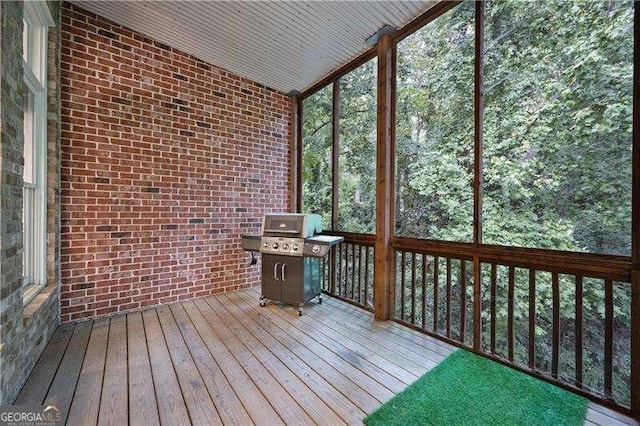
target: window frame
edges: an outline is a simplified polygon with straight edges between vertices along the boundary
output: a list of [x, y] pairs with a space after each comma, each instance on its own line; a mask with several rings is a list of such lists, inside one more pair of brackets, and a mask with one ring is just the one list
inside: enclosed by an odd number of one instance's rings
[[[640, 184], [638, 180], [640, 165], [640, 157], [637, 153], [640, 145], [640, 117], [637, 97], [640, 63], [638, 59], [640, 55], [634, 58], [634, 98], [632, 156], [633, 182], [632, 186], [631, 239], [631, 254], [625, 255], [596, 253], [537, 247], [506, 246], [484, 243], [483, 238], [483, 163], [484, 152], [483, 124], [484, 107], [483, 96], [484, 6], [483, 2], [475, 2], [475, 35], [474, 94], [474, 132], [473, 211], [473, 239], [469, 242], [461, 242], [397, 236], [392, 230], [393, 245], [404, 241], [422, 245], [430, 244], [472, 248], [482, 247], [491, 250], [510, 252], [517, 250], [544, 255], [567, 256], [572, 259], [582, 258], [601, 259], [605, 262], [619, 261], [627, 262], [631, 259], [640, 259], [640, 206], [636, 208]], [[293, 181], [297, 183], [294, 206], [294, 211], [300, 211], [302, 195], [302, 168], [303, 148], [301, 133], [302, 101], [330, 84], [335, 84], [343, 76], [377, 55], [377, 45], [295, 96], [298, 128], [296, 146], [297, 177]], [[420, 29], [462, 3], [464, 1], [440, 2], [391, 36], [395, 56], [397, 44]], [[635, 45], [638, 45], [640, 7], [634, 7], [634, 23]], [[331, 232], [346, 236], [351, 234], [332, 229]], [[395, 151], [395, 134], [391, 143], [391, 149]], [[391, 98], [396, 97], [395, 86], [391, 91]], [[396, 220], [392, 216], [391, 223]]]
[[47, 108], [47, 70], [48, 48], [48, 30], [54, 23], [47, 3], [40, 1], [25, 1], [23, 12], [23, 65], [24, 101], [23, 117], [24, 135], [23, 208], [23, 305], [27, 304], [47, 285], [46, 265], [47, 239], [47, 129], [48, 125]]
[[374, 235], [376, 230], [371, 234], [359, 234], [337, 230], [339, 199], [339, 168], [340, 110], [340, 79], [374, 59], [378, 60], [377, 51], [374, 46], [355, 59], [306, 90], [297, 97], [297, 125], [298, 129], [297, 140], [297, 156], [296, 160], [298, 165], [296, 172], [298, 176], [296, 180], [297, 184], [294, 211], [302, 212], [303, 205], [302, 186], [304, 149], [303, 134], [303, 116], [304, 112], [303, 105], [304, 101], [327, 87], [332, 86], [332, 108], [330, 120], [331, 126], [331, 179], [332, 183], [331, 198], [330, 223], [323, 225], [331, 228], [325, 230], [342, 234], [365, 235]]

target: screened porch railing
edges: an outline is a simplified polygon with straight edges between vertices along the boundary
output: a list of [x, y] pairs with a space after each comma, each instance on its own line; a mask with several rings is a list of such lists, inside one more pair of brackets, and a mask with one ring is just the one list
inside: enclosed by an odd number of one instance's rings
[[329, 294], [371, 311], [373, 310], [373, 292], [374, 239], [373, 235], [347, 234], [338, 234], [345, 237], [345, 241], [333, 248], [329, 255], [323, 261], [323, 273], [322, 290]]
[[[393, 243], [395, 254], [395, 284], [392, 316], [396, 321], [459, 346], [473, 350], [533, 375], [582, 394], [592, 396], [599, 402], [629, 413], [630, 399], [631, 334], [630, 325], [631, 301], [630, 266], [626, 258], [554, 251], [427, 241], [396, 237]], [[346, 239], [323, 260], [323, 291], [373, 312], [373, 292], [374, 236], [339, 233]]]
[[630, 405], [631, 332], [630, 328], [631, 298], [630, 270], [622, 258], [533, 250], [485, 246], [475, 247], [442, 243], [430, 244], [416, 240], [397, 238], [394, 245], [396, 270], [393, 318], [400, 322], [463, 347], [469, 348], [524, 371], [578, 392], [594, 396], [601, 402], [628, 410]]

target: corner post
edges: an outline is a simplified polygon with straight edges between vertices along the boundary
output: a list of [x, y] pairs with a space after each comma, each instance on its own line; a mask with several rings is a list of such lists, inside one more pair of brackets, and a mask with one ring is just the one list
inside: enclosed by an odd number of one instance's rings
[[632, 263], [631, 278], [631, 412], [635, 420], [640, 420], [640, 99], [639, 95], [640, 89], [640, 3], [634, 1], [634, 54], [633, 77], [633, 113], [632, 148], [632, 242], [631, 259]]
[[377, 94], [377, 155], [376, 178], [376, 226], [375, 249], [374, 278], [374, 300], [375, 318], [381, 320], [388, 320], [392, 315], [394, 295], [395, 261], [391, 241], [394, 230], [394, 190], [393, 186], [394, 160], [394, 155], [395, 83], [395, 47], [392, 37], [388, 34], [381, 37], [377, 44], [378, 69]]
[[293, 91], [289, 94], [291, 101], [291, 117], [290, 140], [290, 161], [291, 161], [289, 189], [290, 211], [294, 213], [301, 211], [301, 187], [300, 183], [301, 175], [301, 142], [301, 103], [297, 92]]

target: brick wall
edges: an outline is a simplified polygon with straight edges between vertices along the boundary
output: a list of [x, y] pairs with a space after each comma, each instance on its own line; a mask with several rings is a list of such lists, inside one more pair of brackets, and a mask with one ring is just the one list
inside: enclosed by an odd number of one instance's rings
[[291, 101], [287, 96], [233, 74], [102, 19], [68, 3], [63, 3], [62, 20], [62, 270], [61, 319], [65, 321], [111, 314], [251, 286], [259, 281], [259, 267], [248, 267], [248, 255], [240, 248], [240, 233], [259, 233], [262, 213], [289, 209], [289, 141]]
[[23, 2], [0, 2], [0, 77], [1, 83], [0, 106], [1, 142], [0, 157], [0, 271], [0, 405], [12, 402], [31, 371], [58, 324], [59, 318], [59, 264], [55, 261], [59, 256], [59, 209], [54, 203], [59, 194], [58, 165], [59, 161], [59, 28], [59, 2], [50, 2], [49, 7], [56, 26], [49, 31], [48, 62], [48, 130], [49, 174], [47, 183], [50, 201], [47, 213], [49, 242], [47, 246], [48, 262], [48, 278], [46, 287], [27, 305], [23, 305], [22, 284], [22, 258], [23, 254], [22, 217], [23, 152], [24, 148], [22, 111], [23, 99], [22, 26]]

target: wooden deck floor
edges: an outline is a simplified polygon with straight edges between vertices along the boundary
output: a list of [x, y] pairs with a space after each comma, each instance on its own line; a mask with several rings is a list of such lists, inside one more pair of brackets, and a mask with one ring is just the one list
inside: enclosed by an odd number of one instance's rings
[[[302, 317], [297, 317], [297, 309], [270, 305], [260, 309], [257, 290], [251, 289], [98, 320], [61, 325], [15, 403], [57, 405], [69, 425], [114, 424], [175, 425], [244, 424], [361, 424], [364, 417], [441, 361], [454, 350], [452, 346], [392, 322], [375, 322], [369, 312], [325, 296], [325, 303], [308, 307]], [[632, 423], [628, 419], [602, 407], [590, 405], [587, 423], [608, 424]]]

